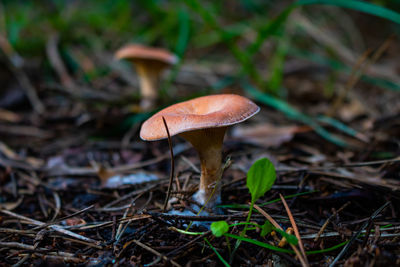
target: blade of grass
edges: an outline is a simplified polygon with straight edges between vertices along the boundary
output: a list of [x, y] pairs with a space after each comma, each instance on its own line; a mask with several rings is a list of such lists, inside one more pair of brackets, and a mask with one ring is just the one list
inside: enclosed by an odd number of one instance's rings
[[284, 249], [270, 245], [271, 244], [266, 243], [256, 240], [231, 234], [227, 233], [225, 233], [224, 236], [225, 236], [236, 239], [242, 241], [254, 244], [271, 250], [280, 252], [284, 253], [288, 253], [292, 254], [294, 253], [292, 250]]
[[[293, 10], [298, 7], [306, 5], [318, 4], [333, 5], [340, 7], [348, 8], [387, 19], [400, 24], [400, 14], [391, 10], [373, 4], [352, 0], [299, 0], [288, 7], [283, 11], [274, 19], [267, 22], [264, 27], [257, 29], [258, 34], [256, 40], [244, 52], [231, 40], [239, 34], [236, 33], [230, 33], [220, 26], [213, 14], [206, 9], [196, 0], [185, 0], [186, 4], [199, 14], [206, 23], [217, 31], [220, 37], [227, 45], [235, 57], [241, 64], [241, 70], [239, 73], [239, 77], [244, 74], [249, 75], [254, 82], [263, 87], [263, 80], [253, 63], [252, 56], [256, 53], [267, 38], [277, 33]], [[321, 130], [315, 130], [321, 134], [326, 134]], [[343, 144], [336, 138], [332, 138], [336, 141]]]
[[348, 135], [358, 139], [364, 142], [368, 142], [369, 140], [370, 139], [366, 136], [343, 123], [333, 118], [326, 116], [321, 115], [316, 117], [316, 119], [321, 122], [328, 124], [333, 127], [343, 132]]
[[[260, 241], [247, 238], [241, 238], [242, 241], [250, 243], [258, 246], [277, 251], [285, 253], [294, 254], [295, 254], [295, 251], [284, 249], [279, 248]], [[306, 254], [309, 255], [324, 253], [332, 251], [337, 249], [346, 245], [350, 241], [345, 241], [336, 245], [335, 246], [320, 250], [307, 251]], [[230, 237], [236, 239], [240, 238], [240, 236], [235, 235], [226, 233], [225, 236]], [[281, 250], [276, 250], [277, 248]], [[280, 251], [283, 250], [285, 251]]]
[[338, 244], [332, 247], [320, 250], [307, 251], [306, 254], [309, 255], [319, 254], [329, 252], [337, 249], [346, 245], [349, 241], [345, 241], [343, 242]]
[[182, 64], [182, 59], [184, 56], [190, 37], [190, 16], [184, 8], [181, 8], [178, 14], [179, 29], [178, 30], [178, 38], [177, 43], [175, 49], [175, 53], [178, 57], [178, 63], [174, 65], [174, 67], [168, 79], [162, 86], [160, 93], [164, 97], [168, 96], [167, 91], [168, 89], [176, 78], [179, 72], [179, 70]]
[[269, 63], [270, 74], [267, 82], [265, 88], [267, 88], [269, 92], [273, 93], [274, 95], [278, 95], [279, 91], [282, 87], [282, 83], [284, 74], [284, 66], [286, 57], [288, 53], [289, 47], [289, 42], [290, 42], [288, 34], [284, 34], [278, 41], [276, 45], [276, 49]]
[[262, 79], [251, 59], [247, 54], [246, 51], [244, 51], [237, 46], [233, 39], [237, 34], [229, 32], [221, 27], [219, 23], [213, 14], [208, 10], [197, 0], [185, 0], [185, 3], [193, 10], [202, 17], [203, 20], [211, 27], [218, 32], [221, 39], [228, 47], [235, 58], [239, 61], [242, 66], [243, 71], [258, 83], [262, 83]]
[[394, 11], [381, 6], [366, 2], [362, 1], [350, 0], [300, 0], [292, 4], [295, 6], [314, 5], [316, 4], [331, 5], [350, 9], [365, 13], [386, 19], [396, 23], [400, 25], [400, 14]]
[[255, 99], [260, 102], [264, 104], [272, 107], [284, 113], [287, 117], [292, 119], [297, 120], [313, 128], [316, 133], [327, 140], [339, 146], [344, 147], [348, 146], [347, 142], [346, 142], [340, 138], [333, 135], [326, 130], [317, 123], [311, 118], [292, 107], [287, 103], [281, 100], [266, 93], [263, 93], [259, 91], [247, 82], [242, 82], [242, 87]]
[[204, 238], [204, 240], [211, 248], [220, 260], [226, 267], [230, 267], [229, 263], [224, 260], [224, 259], [219, 253], [212, 245], [207, 239], [208, 238]]
[[[208, 47], [215, 45], [216, 45], [222, 41], [220, 37], [220, 32], [214, 29], [212, 29], [212, 30], [201, 33], [195, 36], [193, 36], [193, 40], [192, 45], [197, 48], [201, 48]], [[241, 36], [251, 29], [248, 25], [246, 25], [242, 22], [238, 22], [231, 25], [227, 25], [225, 28], [226, 32], [227, 31], [231, 34], [232, 38], [240, 37]]]
[[271, 20], [266, 23], [264, 27], [257, 29], [258, 33], [256, 40], [250, 45], [247, 49], [248, 54], [251, 56], [258, 52], [265, 40], [269, 37], [276, 34], [281, 28], [282, 26], [286, 21], [286, 20], [291, 13], [295, 8], [295, 6], [291, 5], [280, 13], [278, 16]]
[[186, 50], [190, 37], [190, 17], [187, 11], [183, 8], [181, 8], [178, 13], [179, 29], [177, 44], [175, 48], [175, 53], [180, 57], [178, 58], [182, 58]]

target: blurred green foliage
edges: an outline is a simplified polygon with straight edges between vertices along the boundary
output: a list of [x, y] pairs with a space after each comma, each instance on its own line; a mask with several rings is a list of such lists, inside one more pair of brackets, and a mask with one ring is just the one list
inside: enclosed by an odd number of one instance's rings
[[[25, 56], [33, 56], [42, 54], [48, 37], [55, 32], [59, 35], [63, 45], [80, 45], [92, 50], [101, 49], [113, 51], [128, 42], [137, 42], [171, 49], [181, 57], [188, 53], [195, 56], [199, 54], [203, 57], [202, 51], [210, 51], [216, 61], [223, 57], [226, 62], [236, 61], [238, 72], [236, 76], [249, 78], [263, 91], [277, 95], [282, 94], [283, 67], [286, 59], [297, 45], [287, 28], [287, 20], [294, 9], [302, 5], [319, 4], [334, 5], [372, 14], [396, 21], [396, 14], [387, 9], [395, 9], [400, 7], [399, 0], [373, 0], [376, 5], [355, 0], [314, 0], [280, 1], [242, 0], [238, 1], [162, 0], [94, 0], [78, 1], [58, 0], [34, 1], [14, 1], [10, 0], [2, 2], [5, 29], [8, 39], [15, 49]], [[268, 59], [258, 53], [267, 40], [275, 45]]]
[[[84, 71], [72, 52], [77, 47], [90, 57], [98, 52], [111, 54], [124, 44], [133, 42], [170, 49], [182, 59], [190, 59], [206, 66], [222, 63], [234, 66], [234, 72], [224, 77], [209, 88], [195, 94], [202, 94], [216, 91], [233, 84], [243, 88], [247, 93], [259, 102], [272, 107], [282, 112], [287, 116], [310, 126], [320, 135], [331, 142], [341, 146], [347, 145], [344, 141], [333, 135], [320, 125], [322, 118], [313, 118], [302, 113], [281, 99], [287, 94], [283, 84], [284, 68], [288, 58], [303, 59], [331, 69], [326, 84], [326, 95], [333, 95], [339, 73], [351, 73], [353, 67], [342, 61], [335, 48], [316, 43], [291, 17], [293, 12], [298, 10], [317, 21], [326, 25], [338, 24], [335, 13], [330, 13], [321, 6], [333, 6], [379, 17], [381, 21], [387, 20], [385, 29], [388, 34], [399, 34], [400, 14], [395, 10], [400, 10], [400, 0], [373, 0], [369, 2], [357, 0], [299, 0], [295, 1], [249, 0], [230, 1], [172, 0], [88, 0], [84, 1], [60, 0], [27, 1], [19, 0], [3, 0], [0, 4], [0, 32], [23, 57], [38, 57], [45, 58], [46, 44], [49, 38], [55, 34], [60, 37], [59, 48], [64, 61], [74, 75], [86, 83], [106, 75], [110, 70], [108, 65], [95, 65], [93, 70]], [[399, 91], [400, 86], [391, 80], [363, 75], [360, 79], [372, 85]], [[330, 117], [323, 121], [349, 135], [353, 136], [356, 132]], [[161, 92], [162, 98], [166, 96], [167, 89], [174, 81], [182, 62], [181, 60], [164, 84]], [[336, 36], [339, 40], [346, 47], [346, 36]], [[359, 55], [365, 51], [353, 51]]]

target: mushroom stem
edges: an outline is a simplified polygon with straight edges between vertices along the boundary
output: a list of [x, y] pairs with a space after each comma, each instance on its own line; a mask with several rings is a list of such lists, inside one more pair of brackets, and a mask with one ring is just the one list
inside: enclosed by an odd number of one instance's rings
[[143, 110], [148, 110], [154, 107], [155, 102], [157, 98], [157, 89], [159, 81], [160, 72], [161, 70], [156, 66], [147, 66], [142, 63], [136, 63], [135, 65], [139, 78], [140, 87], [141, 95], [141, 101], [140, 105]]
[[225, 133], [227, 128], [225, 127], [220, 127], [218, 128], [214, 128], [204, 129], [186, 132], [179, 134], [184, 138], [191, 143], [198, 153], [201, 164], [201, 173], [199, 189], [195, 196], [195, 200], [206, 207], [214, 207], [215, 203], [220, 202], [220, 192], [221, 188], [220, 181], [222, 174], [222, 146]]

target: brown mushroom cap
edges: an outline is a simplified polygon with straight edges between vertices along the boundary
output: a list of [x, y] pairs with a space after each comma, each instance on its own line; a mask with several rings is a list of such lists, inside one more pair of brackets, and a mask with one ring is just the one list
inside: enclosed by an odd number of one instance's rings
[[232, 94], [221, 94], [201, 97], [175, 104], [164, 109], [155, 114], [144, 123], [141, 128], [140, 136], [143, 140], [152, 141], [167, 138], [167, 134], [162, 119], [164, 116], [171, 136], [184, 132], [209, 128], [223, 127], [235, 124], [243, 121], [255, 115], [260, 109], [255, 103], [244, 97]]
[[118, 59], [127, 59], [135, 61], [136, 60], [143, 60], [141, 61], [147, 60], [154, 61], [167, 64], [167, 65], [171, 65], [176, 64], [178, 60], [176, 56], [164, 49], [160, 48], [147, 47], [142, 45], [135, 44], [131, 44], [123, 47], [118, 50], [114, 56]]

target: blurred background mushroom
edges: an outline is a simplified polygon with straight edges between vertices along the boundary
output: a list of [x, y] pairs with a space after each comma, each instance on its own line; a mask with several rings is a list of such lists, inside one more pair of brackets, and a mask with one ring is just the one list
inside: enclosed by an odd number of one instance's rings
[[144, 46], [137, 44], [130, 44], [120, 48], [115, 54], [116, 59], [125, 59], [131, 61], [134, 65], [139, 78], [141, 97], [140, 106], [143, 111], [147, 111], [154, 108], [158, 95], [158, 91], [159, 81], [162, 71], [166, 68], [177, 63], [178, 59], [174, 54], [164, 49]]
[[140, 137], [144, 140], [151, 141], [163, 139], [168, 137], [162, 118], [164, 118], [171, 136], [179, 135], [191, 143], [196, 150], [199, 156], [201, 165], [201, 173], [199, 189], [194, 196], [194, 200], [208, 208], [214, 208], [215, 204], [220, 202], [220, 180], [223, 172], [222, 163], [222, 146], [225, 133], [228, 126], [239, 123], [246, 120], [256, 114], [259, 110], [258, 106], [248, 99], [242, 96], [231, 94], [223, 94], [219, 95], [212, 95], [197, 98], [170, 106], [160, 111], [143, 123], [140, 133]]

